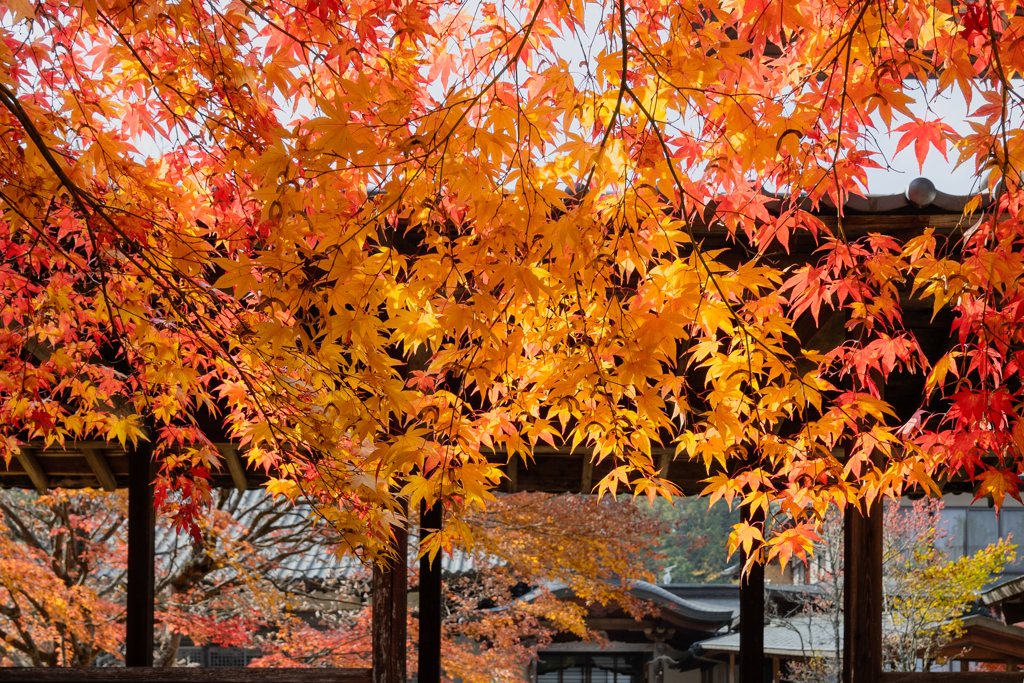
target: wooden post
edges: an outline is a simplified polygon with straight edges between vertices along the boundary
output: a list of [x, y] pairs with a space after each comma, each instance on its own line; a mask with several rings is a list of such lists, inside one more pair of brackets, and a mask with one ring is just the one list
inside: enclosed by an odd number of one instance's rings
[[[441, 683], [441, 638], [443, 594], [440, 552], [431, 563], [426, 555], [421, 558], [420, 563], [418, 683]], [[428, 509], [424, 500], [421, 512], [421, 541], [430, 533], [441, 529], [443, 520], [443, 509], [441, 503], [437, 502]]]
[[[882, 670], [883, 544], [883, 503], [879, 498], [864, 515], [859, 508], [847, 505], [844, 515], [844, 580], [843, 683], [880, 683]], [[847, 330], [847, 338], [862, 348], [865, 343], [865, 329], [860, 325]], [[880, 398], [884, 398], [885, 388], [881, 375], [876, 370], [872, 375]], [[860, 385], [855, 373], [851, 373], [847, 383], [855, 391], [865, 392], [867, 388]], [[843, 445], [845, 460], [851, 457], [855, 442], [851, 435]], [[858, 431], [868, 430], [868, 425], [858, 422]]]
[[843, 683], [880, 683], [882, 670], [882, 614], [883, 592], [882, 580], [883, 544], [883, 513], [881, 501], [875, 501], [867, 517], [851, 506], [847, 506], [844, 522], [844, 636]]
[[407, 568], [407, 531], [403, 528], [394, 527], [393, 547], [396, 555], [387, 571], [374, 565], [372, 581], [372, 651], [373, 683], [405, 683], [406, 678], [407, 596], [408, 589]]
[[[764, 566], [758, 562], [752, 566], [749, 573], [741, 578], [740, 591], [740, 683], [764, 683], [764, 616], [765, 612], [764, 589]], [[749, 507], [743, 506], [742, 511], [743, 520], [755, 524], [760, 523], [763, 527], [764, 511], [760, 509], [751, 514]], [[747, 556], [741, 550], [741, 561], [745, 567]]]
[[149, 442], [143, 442], [129, 451], [128, 553], [127, 571], [125, 665], [129, 667], [153, 667], [154, 622], [155, 528], [152, 446]]
[[513, 494], [518, 492], [518, 465], [519, 455], [511, 455], [507, 465], [507, 475], [509, 479], [509, 493]]

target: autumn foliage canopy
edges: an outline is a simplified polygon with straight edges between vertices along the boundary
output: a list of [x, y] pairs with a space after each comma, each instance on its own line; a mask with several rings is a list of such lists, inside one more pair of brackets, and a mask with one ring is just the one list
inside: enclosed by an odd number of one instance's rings
[[[806, 550], [825, 508], [868, 502], [956, 477], [974, 481], [979, 495], [1015, 495], [1022, 462], [1022, 269], [1020, 96], [1012, 82], [1024, 69], [1024, 16], [1015, 2], [927, 0], [508, 0], [502, 3], [425, 0], [220, 1], [0, 0], [0, 450], [8, 461], [22, 444], [102, 440], [153, 444], [161, 466], [158, 492], [183, 527], [193, 525], [210, 496], [208, 472], [220, 465], [216, 441], [239, 441], [279, 494], [308, 496], [366, 558], [378, 557], [406, 501], [444, 499], [451, 523], [428, 543], [434, 551], [467, 534], [463, 511], [486, 502], [501, 476], [497, 455], [527, 460], [537, 444], [572, 447], [614, 467], [595, 489], [660, 496], [674, 493], [649, 454], [658, 443], [708, 467], [707, 494], [779, 511], [793, 522], [767, 538], [760, 527], [740, 525], [732, 541], [785, 559]], [[885, 161], [870, 144], [890, 130], [923, 161], [930, 148], [959, 156], [980, 178], [957, 230], [903, 236], [847, 233], [839, 205], [864, 189], [866, 170]], [[928, 356], [902, 310], [921, 299], [947, 315], [945, 351]], [[952, 92], [969, 100], [972, 112], [967, 136], [911, 103]], [[829, 348], [810, 348], [797, 324], [823, 324], [836, 311], [846, 340]], [[884, 385], [894, 375], [919, 377], [922, 389], [914, 406], [887, 404]], [[796, 242], [816, 248], [810, 260], [784, 265]], [[781, 210], [768, 212], [766, 191], [782, 193]], [[711, 233], [727, 235], [728, 250], [707, 247]]]

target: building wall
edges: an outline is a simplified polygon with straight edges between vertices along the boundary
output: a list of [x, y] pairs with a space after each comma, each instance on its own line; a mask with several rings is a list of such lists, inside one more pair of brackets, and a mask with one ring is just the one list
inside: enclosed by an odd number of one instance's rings
[[[1009, 497], [1004, 500], [1003, 506], [998, 515], [985, 499], [974, 501], [971, 494], [949, 494], [942, 497], [946, 507], [942, 510], [942, 525], [947, 534], [948, 550], [952, 558], [973, 554], [993, 543], [1011, 536], [1019, 547], [1024, 540], [1024, 505]], [[1018, 552], [1018, 559], [1014, 564], [1006, 567], [1003, 573], [1011, 575], [1024, 573], [1024, 552]], [[905, 498], [901, 503], [904, 508], [913, 505], [913, 501]]]

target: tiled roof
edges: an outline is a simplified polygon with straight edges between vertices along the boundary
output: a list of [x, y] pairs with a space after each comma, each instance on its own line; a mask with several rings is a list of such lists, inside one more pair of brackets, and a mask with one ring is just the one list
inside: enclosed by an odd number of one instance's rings
[[[788, 624], [771, 624], [764, 628], [764, 654], [788, 657], [807, 657], [811, 656], [832, 657], [837, 652], [835, 633], [832, 624], [827, 619], [819, 617], [799, 618]], [[731, 633], [696, 643], [693, 648], [699, 655], [703, 652], [740, 652], [740, 633]], [[840, 637], [839, 648], [842, 648], [842, 626], [840, 623]]]
[[1024, 598], [1024, 576], [1020, 576], [999, 583], [985, 591], [981, 595], [981, 600], [984, 605], [992, 605], [1007, 601], [1018, 601]]
[[[663, 587], [640, 580], [627, 580], [629, 594], [652, 603], [662, 609], [692, 622], [705, 625], [709, 630], [713, 631], [732, 622], [735, 612], [731, 605], [722, 605], [715, 602], [689, 599], [679, 597]], [[572, 597], [573, 593], [565, 583], [551, 583], [545, 587], [558, 598]], [[530, 601], [540, 595], [540, 590], [535, 590], [523, 596], [522, 600]]]
[[[339, 556], [333, 545], [312, 543], [300, 552], [281, 561], [278, 567], [268, 572], [274, 579], [286, 582], [304, 580], [328, 581], [334, 579], [350, 578], [365, 567], [351, 555]], [[258, 514], [273, 507], [273, 500], [261, 489], [242, 491], [233, 490], [230, 495], [242, 499], [230, 501], [230, 507], [236, 510], [234, 516], [243, 525], [250, 525]], [[156, 537], [156, 554], [168, 558], [173, 569], [187, 558], [192, 540], [186, 533], [174, 533], [158, 527]], [[310, 506], [299, 505], [290, 508], [273, 521], [278, 528], [285, 529], [301, 526], [311, 513]], [[442, 554], [442, 571], [446, 573], [464, 573], [472, 570], [474, 565], [472, 556], [457, 551], [452, 557]], [[409, 552], [414, 553], [414, 545]]]

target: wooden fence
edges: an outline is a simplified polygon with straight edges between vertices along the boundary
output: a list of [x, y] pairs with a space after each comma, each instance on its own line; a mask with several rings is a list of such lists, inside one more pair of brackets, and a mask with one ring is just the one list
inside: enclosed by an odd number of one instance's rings
[[371, 669], [282, 668], [191, 668], [187, 667], [163, 668], [131, 667], [91, 668], [0, 668], [0, 683], [68, 683], [72, 681], [124, 683], [312, 683], [372, 683]]
[[885, 672], [881, 676], [881, 683], [1024, 683], [1024, 672], [993, 673], [986, 672]]

